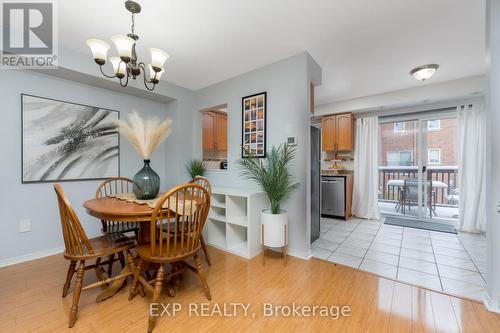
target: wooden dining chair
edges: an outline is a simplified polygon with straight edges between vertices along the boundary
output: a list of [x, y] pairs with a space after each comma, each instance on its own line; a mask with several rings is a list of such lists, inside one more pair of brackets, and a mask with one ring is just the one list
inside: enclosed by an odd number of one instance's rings
[[[211, 185], [208, 179], [204, 177], [200, 176], [197, 176], [191, 180], [190, 183], [198, 184], [207, 190], [209, 194], [210, 197], [212, 193], [211, 186]], [[211, 262], [209, 256], [207, 246], [204, 240], [203, 233], [200, 238], [200, 241], [203, 252], [208, 265], [211, 266]]]
[[[150, 242], [136, 245], [136, 251], [140, 259], [134, 274], [134, 279], [130, 290], [129, 301], [136, 295], [139, 283], [148, 290], [153, 293], [152, 304], [158, 303], [164, 281], [176, 276], [187, 270], [197, 273], [207, 299], [211, 301], [211, 296], [199, 255], [201, 234], [207, 217], [210, 205], [210, 196], [207, 190], [200, 185], [188, 183], [174, 188], [160, 198], [154, 210], [150, 227]], [[146, 262], [155, 264], [158, 268], [156, 272], [156, 277], [148, 282], [140, 273]], [[156, 316], [149, 314], [148, 332], [152, 331], [156, 322]], [[171, 263], [174, 268], [170, 274], [166, 275], [165, 264]], [[194, 267], [184, 261], [191, 256], [194, 260]]]
[[[133, 187], [133, 181], [126, 177], [112, 177], [102, 182], [97, 188], [95, 196], [97, 198], [101, 198], [117, 194], [131, 192]], [[137, 240], [139, 226], [139, 222], [125, 222], [105, 220], [101, 220], [102, 228], [102, 233], [108, 234], [134, 232]], [[109, 258], [109, 266], [108, 264], [107, 274], [111, 277], [113, 264], [116, 261], [114, 253]], [[124, 266], [124, 259], [120, 254], [118, 259], [120, 262], [123, 269]]]
[[[131, 192], [133, 187], [133, 182], [130, 178], [124, 177], [112, 177], [102, 182], [97, 189], [95, 196], [96, 198], [100, 198], [118, 194], [123, 193]], [[119, 233], [134, 232], [136, 236], [140, 225], [136, 222], [119, 222], [113, 221], [101, 220], [102, 224], [102, 231], [107, 234], [114, 233]]]
[[[115, 254], [127, 255], [131, 271], [135, 271], [135, 267], [131, 252], [129, 250], [135, 246], [135, 242], [126, 236], [120, 233], [106, 234], [97, 238], [89, 239], [86, 234], [76, 214], [62, 188], [59, 184], [54, 184], [54, 188], [57, 195], [63, 237], [65, 245], [64, 258], [70, 261], [70, 265], [67, 274], [66, 280], [63, 288], [62, 297], [67, 295], [73, 275], [76, 271], [76, 280], [73, 295], [73, 301], [69, 316], [69, 328], [73, 327], [77, 318], [78, 304], [81, 291], [105, 285], [125, 276], [108, 277], [99, 273], [102, 265], [110, 264], [109, 260], [101, 263], [101, 258]], [[84, 287], [82, 285], [85, 271], [95, 268], [97, 276], [102, 278], [98, 281]], [[96, 260], [95, 264], [88, 265], [84, 264], [89, 260]]]

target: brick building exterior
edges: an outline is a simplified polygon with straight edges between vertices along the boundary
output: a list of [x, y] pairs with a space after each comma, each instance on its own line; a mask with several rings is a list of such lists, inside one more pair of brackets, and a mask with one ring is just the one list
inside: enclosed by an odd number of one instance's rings
[[[380, 125], [380, 139], [379, 162], [380, 166], [413, 166], [417, 165], [417, 150], [416, 152], [418, 129], [417, 131], [418, 121], [406, 121], [398, 123], [388, 123]], [[448, 118], [429, 122], [425, 134], [427, 137], [428, 161], [427, 165], [444, 166], [457, 166], [457, 141], [456, 137], [457, 133], [457, 118]]]

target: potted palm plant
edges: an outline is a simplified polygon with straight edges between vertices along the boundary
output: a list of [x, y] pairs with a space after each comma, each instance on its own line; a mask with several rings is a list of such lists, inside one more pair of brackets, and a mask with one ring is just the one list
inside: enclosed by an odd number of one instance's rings
[[270, 209], [263, 210], [261, 214], [261, 223], [263, 226], [263, 245], [269, 247], [282, 247], [287, 245], [287, 237], [284, 231], [288, 229], [288, 216], [287, 212], [281, 209], [281, 205], [290, 195], [293, 190], [297, 187], [298, 183], [293, 183], [293, 179], [288, 169], [295, 156], [295, 148], [286, 144], [283, 144], [277, 147], [273, 146], [264, 159], [251, 156], [239, 161], [239, 167], [244, 178], [258, 183], [262, 190], [266, 192], [270, 203]]

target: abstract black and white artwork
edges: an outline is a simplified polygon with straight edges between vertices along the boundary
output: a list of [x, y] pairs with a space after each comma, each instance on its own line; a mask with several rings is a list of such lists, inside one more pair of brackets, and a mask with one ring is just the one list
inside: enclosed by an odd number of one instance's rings
[[118, 128], [115, 123], [119, 118], [119, 112], [111, 110], [22, 94], [22, 183], [101, 179], [119, 176], [119, 135]]

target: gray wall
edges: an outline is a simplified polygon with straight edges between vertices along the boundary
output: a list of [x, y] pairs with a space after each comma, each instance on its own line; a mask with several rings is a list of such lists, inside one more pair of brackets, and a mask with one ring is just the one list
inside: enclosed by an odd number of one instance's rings
[[[228, 102], [228, 145], [229, 169], [227, 173], [212, 173], [208, 175], [214, 186], [225, 186], [247, 188], [256, 188], [256, 184], [242, 180], [235, 166], [240, 156], [241, 132], [241, 97], [264, 91], [268, 93], [267, 140], [268, 148], [283, 143], [287, 136], [296, 136], [298, 140], [297, 155], [292, 171], [300, 186], [284, 206], [290, 213], [290, 254], [305, 257], [309, 256], [309, 127], [310, 123], [309, 96], [309, 83], [321, 84], [321, 69], [307, 53], [300, 54], [195, 92], [164, 82], [153, 93], [147, 92], [135, 81], [127, 88], [120, 88], [116, 81], [103, 79], [85, 56], [64, 51], [60, 52], [62, 61], [58, 70], [48, 70], [43, 74], [30, 71], [0, 71], [0, 89], [2, 93], [0, 103], [3, 119], [0, 128], [3, 140], [1, 141], [3, 186], [0, 190], [0, 241], [2, 245], [0, 264], [24, 255], [30, 256], [37, 252], [43, 253], [63, 246], [55, 195], [51, 184], [21, 184], [21, 119], [20, 94], [25, 93], [57, 99], [121, 110], [121, 117], [135, 109], [141, 113], [161, 117], [168, 116], [174, 120], [173, 133], [152, 158], [153, 168], [161, 175], [163, 191], [189, 179], [185, 169], [185, 162], [194, 157], [201, 157], [201, 115], [198, 110]], [[64, 182], [64, 187], [90, 237], [100, 234], [100, 222], [87, 215], [82, 208], [82, 203], [94, 195], [98, 181]], [[121, 140], [121, 174], [130, 177], [141, 168], [141, 159], [126, 140]], [[18, 233], [18, 220], [27, 218], [32, 219], [32, 232]]]
[[[309, 227], [308, 218], [309, 134], [310, 119], [309, 106], [309, 78], [318, 75], [318, 67], [310, 70], [308, 66], [318, 66], [311, 62], [310, 56], [305, 52], [206, 88], [196, 92], [198, 110], [226, 103], [228, 104], [228, 158], [229, 168], [227, 173], [215, 172], [209, 172], [208, 177], [214, 186], [221, 186], [251, 188], [257, 188], [256, 184], [241, 179], [236, 165], [241, 156], [241, 142], [242, 124], [241, 97], [267, 91], [267, 150], [273, 145], [278, 145], [285, 142], [287, 136], [296, 136], [298, 141], [296, 157], [292, 169], [292, 173], [299, 184], [299, 189], [294, 191], [291, 197], [283, 207], [289, 214], [289, 253], [303, 257], [309, 256], [309, 244], [308, 239]], [[193, 118], [193, 150], [198, 158], [202, 153], [201, 141], [201, 115], [200, 111], [195, 111]]]
[[[21, 93], [25, 93], [67, 101], [119, 110], [121, 119], [134, 109], [143, 114], [153, 115], [163, 118], [169, 113], [176, 118], [175, 109], [165, 104], [53, 77], [28, 71], [1, 70], [0, 75], [0, 89], [1, 93], [0, 108], [2, 115], [0, 126], [1, 140], [0, 139], [2, 185], [0, 189], [0, 260], [63, 246], [55, 194], [51, 184], [21, 184]], [[85, 200], [94, 196], [98, 181], [62, 182], [63, 187], [77, 212], [89, 237], [100, 234], [100, 222], [85, 213], [82, 204]], [[141, 158], [124, 138], [122, 139], [120, 153], [121, 175], [132, 177], [142, 166]], [[166, 177], [168, 170], [177, 170], [177, 165], [172, 161], [169, 149], [164, 145], [152, 156], [152, 167], [160, 174], [161, 178], [170, 180], [162, 183], [163, 190], [170, 185], [172, 177]], [[32, 219], [32, 232], [18, 233], [18, 223], [19, 219]], [[179, 131], [174, 131], [173, 137], [179, 136]]]

